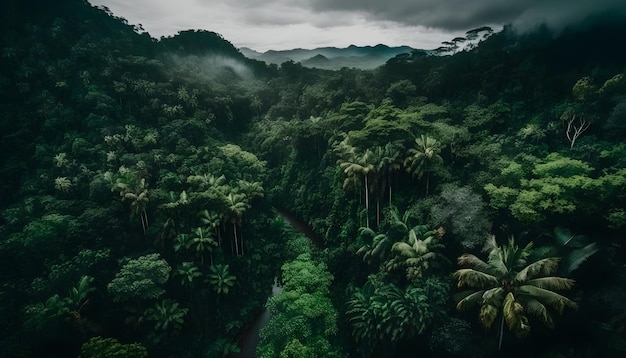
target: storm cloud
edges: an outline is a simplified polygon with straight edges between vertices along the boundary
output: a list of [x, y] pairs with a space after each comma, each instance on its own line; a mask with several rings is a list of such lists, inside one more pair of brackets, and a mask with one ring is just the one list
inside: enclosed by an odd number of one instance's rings
[[497, 30], [508, 23], [522, 30], [532, 28], [544, 23], [555, 30], [584, 21], [591, 16], [601, 19], [606, 14], [626, 14], [626, 0], [384, 0], [196, 0], [90, 0], [91, 4], [108, 6], [116, 16], [124, 17], [132, 24], [140, 24], [155, 38], [173, 35], [182, 30], [193, 29], [205, 29], [219, 33], [238, 47], [246, 46], [260, 51], [329, 46], [345, 47], [352, 44], [362, 46], [382, 43], [392, 46], [405, 45], [426, 49], [436, 48], [443, 42], [462, 35], [468, 30], [484, 26], [490, 26]]
[[464, 30], [489, 25], [497, 25], [512, 24], [516, 26], [523, 27], [545, 24], [552, 28], [557, 29], [580, 22], [591, 16], [617, 12], [621, 14], [626, 13], [626, 1], [622, 0], [467, 0], [388, 0], [384, 1], [374, 0], [311, 0], [309, 4], [314, 12], [338, 11], [347, 12], [361, 12], [369, 19], [391, 21], [407, 25], [417, 25], [436, 28], [444, 30]]

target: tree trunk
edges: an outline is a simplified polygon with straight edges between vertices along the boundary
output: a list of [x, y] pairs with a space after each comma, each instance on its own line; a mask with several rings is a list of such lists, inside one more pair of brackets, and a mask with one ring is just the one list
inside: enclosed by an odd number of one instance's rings
[[380, 225], [380, 198], [377, 197], [377, 227]]
[[244, 253], [244, 245], [243, 236], [243, 232], [242, 229], [240, 235], [241, 250], [241, 254], [243, 257]]
[[364, 177], [365, 187], [365, 194], [366, 214], [366, 227], [369, 228], [369, 204], [368, 186], [367, 173]]
[[504, 320], [504, 314], [502, 311], [502, 316], [500, 330], [500, 335], [499, 340], [498, 351], [501, 351], [501, 348], [503, 336]]
[[235, 253], [237, 257], [239, 254], [239, 250], [237, 236], [236, 224], [237, 223], [233, 222], [234, 235], [235, 249]]

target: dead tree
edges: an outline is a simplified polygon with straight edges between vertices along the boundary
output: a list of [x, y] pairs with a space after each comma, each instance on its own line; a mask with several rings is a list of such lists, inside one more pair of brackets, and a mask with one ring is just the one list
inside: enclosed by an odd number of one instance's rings
[[573, 148], [574, 144], [576, 140], [581, 134], [587, 130], [590, 125], [591, 124], [582, 118], [578, 118], [575, 114], [568, 122], [567, 126], [566, 135], [570, 143], [570, 149]]

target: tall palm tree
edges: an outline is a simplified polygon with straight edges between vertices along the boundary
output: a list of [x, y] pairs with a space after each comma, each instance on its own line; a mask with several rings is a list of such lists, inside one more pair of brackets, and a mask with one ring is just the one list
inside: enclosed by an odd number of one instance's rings
[[388, 188], [389, 206], [393, 205], [392, 204], [392, 184], [391, 175], [402, 167], [402, 163], [400, 159], [400, 152], [392, 143], [388, 143], [382, 148], [382, 152], [380, 155], [380, 160], [379, 165], [381, 173], [384, 175], [383, 185], [381, 186], [382, 195], [384, 195], [385, 186], [384, 183], [386, 182]]
[[141, 179], [133, 185], [130, 180], [126, 180], [126, 178], [119, 178], [116, 182], [112, 190], [118, 190], [123, 201], [130, 200], [131, 213], [131, 217], [139, 216], [144, 234], [147, 230], [148, 226], [148, 219], [146, 210], [149, 201], [147, 185], [144, 178]]
[[[227, 217], [233, 225], [234, 238], [235, 248], [235, 254], [239, 256], [239, 247], [237, 231], [237, 226], [241, 224], [242, 220], [243, 213], [250, 207], [248, 203], [244, 194], [236, 193], [231, 193], [226, 197], [227, 209]], [[243, 243], [242, 241], [241, 253], [243, 256]]]
[[444, 161], [438, 153], [440, 152], [438, 141], [426, 135], [421, 135], [420, 137], [415, 139], [415, 147], [408, 150], [409, 156], [405, 159], [404, 164], [407, 171], [415, 177], [421, 178], [426, 174], [426, 196], [428, 196], [429, 188], [429, 177], [433, 165], [440, 164]]
[[479, 318], [484, 328], [490, 328], [497, 316], [501, 314], [499, 349], [501, 348], [504, 324], [518, 336], [524, 336], [531, 330], [527, 316], [533, 316], [550, 328], [554, 327], [553, 312], [561, 314], [565, 307], [576, 308], [576, 303], [556, 291], [570, 290], [575, 283], [572, 279], [553, 276], [558, 270], [559, 257], [548, 257], [529, 262], [533, 249], [532, 242], [522, 248], [517, 247], [512, 237], [502, 248], [497, 244], [494, 236], [490, 236], [484, 250], [489, 255], [486, 262], [471, 254], [464, 254], [458, 258], [458, 264], [463, 267], [455, 272], [453, 276], [457, 279], [459, 288], [468, 287], [467, 291], [460, 293], [456, 309], [463, 310], [476, 305], [480, 305]]
[[384, 156], [384, 150], [382, 146], [377, 146], [373, 149], [369, 149], [365, 152], [368, 154], [367, 161], [371, 166], [370, 173], [371, 180], [369, 190], [369, 191], [376, 196], [376, 226], [380, 225], [380, 198], [383, 194], [385, 185], [383, 177], [384, 173], [382, 164]]
[[373, 168], [373, 166], [370, 161], [372, 154], [368, 149], [363, 155], [356, 154], [351, 158], [340, 161], [340, 167], [347, 176], [344, 182], [344, 189], [350, 184], [350, 178], [354, 178], [362, 175], [364, 182], [366, 212], [366, 227], [370, 228], [369, 221], [369, 190], [368, 179], [370, 172]]
[[209, 250], [210, 258], [210, 263], [213, 267], [213, 247], [217, 246], [217, 242], [206, 229], [201, 227], [196, 227], [198, 228], [193, 229], [192, 236], [192, 241], [196, 248], [197, 253], [200, 255], [202, 266], [204, 263], [204, 252]]
[[218, 246], [222, 247], [221, 246], [221, 233], [219, 229], [220, 225], [221, 219], [219, 214], [213, 211], [209, 211], [205, 209], [199, 212], [198, 215], [202, 224], [203, 224], [208, 228], [214, 230], [217, 236], [218, 240]]

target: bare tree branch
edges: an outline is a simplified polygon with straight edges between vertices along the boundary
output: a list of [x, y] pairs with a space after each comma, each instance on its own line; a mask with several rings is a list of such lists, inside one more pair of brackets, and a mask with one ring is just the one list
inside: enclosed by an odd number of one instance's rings
[[568, 122], [566, 133], [567, 138], [570, 142], [570, 149], [573, 148], [575, 142], [578, 137], [589, 128], [590, 124], [589, 122], [582, 118], [578, 118], [578, 123], [576, 123], [577, 116], [574, 114]]

